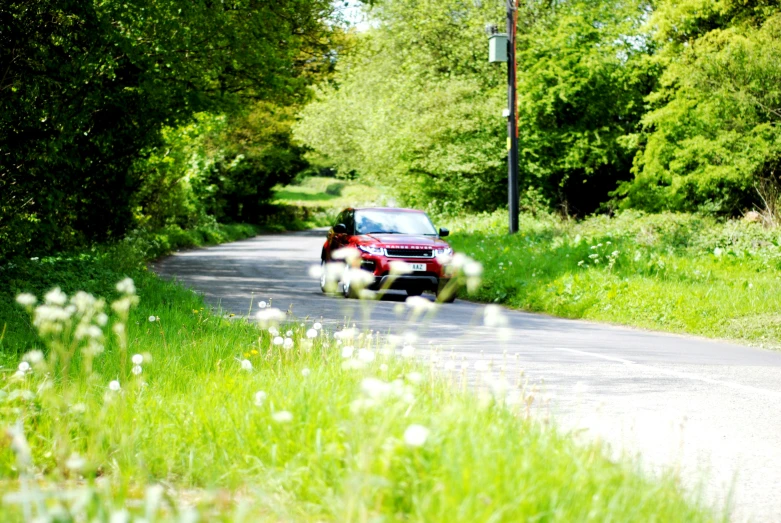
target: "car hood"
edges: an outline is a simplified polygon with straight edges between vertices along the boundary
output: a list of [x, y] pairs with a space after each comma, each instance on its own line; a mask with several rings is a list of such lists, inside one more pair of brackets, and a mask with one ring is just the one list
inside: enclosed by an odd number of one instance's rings
[[376, 233], [374, 234], [359, 235], [358, 239], [363, 243], [379, 243], [386, 247], [398, 247], [403, 248], [409, 246], [429, 248], [444, 247], [448, 245], [447, 243], [437, 237], [421, 235], [389, 234]]

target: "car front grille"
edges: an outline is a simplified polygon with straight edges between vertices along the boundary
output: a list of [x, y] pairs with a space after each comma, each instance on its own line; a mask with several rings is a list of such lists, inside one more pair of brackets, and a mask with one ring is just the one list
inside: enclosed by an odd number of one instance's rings
[[411, 258], [433, 258], [433, 253], [432, 249], [420, 249], [398, 248], [387, 248], [386, 251], [388, 257]]

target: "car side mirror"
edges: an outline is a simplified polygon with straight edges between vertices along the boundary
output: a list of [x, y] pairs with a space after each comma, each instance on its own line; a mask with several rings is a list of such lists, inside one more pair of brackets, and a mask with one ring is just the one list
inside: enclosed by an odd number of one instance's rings
[[347, 229], [345, 225], [346, 224], [338, 223], [340, 224], [336, 224], [333, 228], [334, 233], [337, 234], [345, 234], [347, 233]]
[[439, 231], [439, 236], [441, 237], [445, 237], [449, 235], [449, 230], [445, 228], [440, 228]]

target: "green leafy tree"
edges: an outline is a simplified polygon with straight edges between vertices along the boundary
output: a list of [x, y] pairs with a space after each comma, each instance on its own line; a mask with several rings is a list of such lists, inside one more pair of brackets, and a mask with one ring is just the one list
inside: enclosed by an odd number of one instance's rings
[[778, 187], [777, 167], [781, 156], [781, 136], [778, 125], [781, 114], [781, 11], [775, 2], [741, 2], [729, 0], [706, 2], [690, 0], [682, 2], [662, 1], [648, 23], [660, 51], [653, 59], [665, 69], [659, 87], [650, 98], [653, 108], [643, 118], [644, 133], [634, 137], [643, 146], [635, 161], [635, 179], [623, 185], [617, 195], [624, 197], [623, 205], [655, 210], [698, 210], [734, 214], [759, 202], [756, 187], [762, 187], [767, 179]]
[[0, 232], [0, 256], [56, 250], [88, 241], [99, 241], [120, 236], [132, 222], [133, 195], [141, 183], [131, 169], [141, 151], [160, 143], [160, 127], [186, 123], [198, 110], [226, 111], [249, 99], [261, 99], [283, 104], [302, 101], [312, 73], [331, 66], [328, 54], [333, 6], [329, 0], [228, 0], [221, 2], [194, 2], [187, 0], [27, 0], [6, 2], [0, 12]]
[[[370, 12], [376, 27], [357, 37], [360, 50], [341, 59], [336, 84], [320, 88], [317, 101], [305, 109], [296, 136], [313, 149], [321, 162], [335, 166], [341, 174], [356, 172], [394, 188], [401, 201], [420, 206], [435, 202], [437, 207], [479, 210], [495, 208], [506, 203], [506, 122], [499, 116], [506, 105], [506, 67], [488, 63], [485, 24], [504, 20], [503, 7], [500, 2], [387, 0], [376, 4]], [[525, 2], [519, 17], [519, 116], [523, 185], [539, 189], [550, 200], [557, 200], [581, 214], [593, 211], [620, 182], [631, 177], [632, 144], [621, 140], [635, 130], [644, 108], [644, 98], [654, 85], [656, 70], [646, 59], [648, 43], [640, 35], [640, 25], [648, 7], [640, 2], [612, 1]]]

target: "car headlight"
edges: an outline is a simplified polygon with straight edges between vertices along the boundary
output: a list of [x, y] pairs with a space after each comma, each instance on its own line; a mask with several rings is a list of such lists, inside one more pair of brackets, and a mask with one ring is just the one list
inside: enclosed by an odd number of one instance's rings
[[374, 255], [384, 255], [384, 248], [370, 245], [358, 245], [357, 248], [366, 253]]
[[434, 254], [436, 257], [443, 256], [452, 256], [453, 252], [452, 248], [448, 247], [443, 248], [435, 249], [434, 250]]

